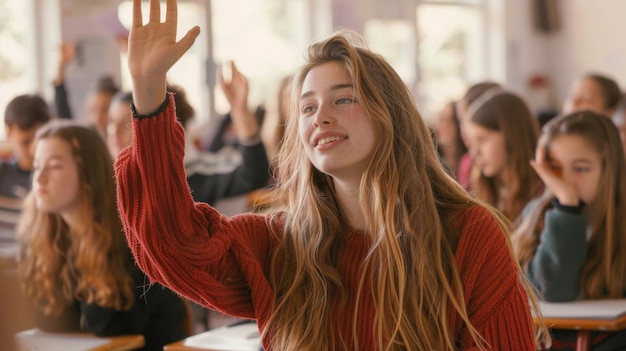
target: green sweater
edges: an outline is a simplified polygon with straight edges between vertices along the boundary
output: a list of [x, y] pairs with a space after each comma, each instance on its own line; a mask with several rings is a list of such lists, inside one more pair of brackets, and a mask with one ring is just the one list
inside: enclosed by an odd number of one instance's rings
[[557, 208], [546, 211], [544, 228], [540, 237], [540, 242], [533, 257], [526, 270], [527, 277], [543, 295], [546, 301], [554, 302], [561, 301], [571, 301], [577, 299], [579, 295], [579, 280], [581, 269], [586, 258], [587, 234], [587, 220], [583, 214], [577, 214], [569, 213]]

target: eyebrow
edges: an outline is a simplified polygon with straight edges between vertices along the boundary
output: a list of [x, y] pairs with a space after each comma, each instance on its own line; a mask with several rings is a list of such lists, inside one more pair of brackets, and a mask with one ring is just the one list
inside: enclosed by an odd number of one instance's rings
[[[335, 91], [347, 88], [351, 88], [352, 89], [354, 87], [352, 83], [346, 83], [344, 84], [340, 84], [334, 85], [330, 87], [330, 91]], [[313, 91], [310, 91], [303, 93], [300, 98], [301, 99], [305, 98], [314, 94], [314, 92]]]
[[[60, 155], [52, 155], [48, 157], [44, 160], [47, 161], [64, 160], [64, 157]], [[41, 162], [43, 161], [41, 160], [37, 160]]]

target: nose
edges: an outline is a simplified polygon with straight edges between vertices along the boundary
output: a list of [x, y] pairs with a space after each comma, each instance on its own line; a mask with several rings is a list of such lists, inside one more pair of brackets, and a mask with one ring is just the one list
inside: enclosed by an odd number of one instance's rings
[[478, 153], [478, 148], [476, 144], [477, 143], [471, 143], [469, 146], [469, 153], [470, 157], [472, 160], [476, 159], [477, 156], [479, 152]]
[[571, 185], [574, 185], [574, 177], [573, 172], [565, 168], [564, 168], [562, 169], [561, 170], [561, 178], [567, 183]]
[[331, 125], [335, 123], [335, 119], [332, 114], [329, 108], [322, 104], [318, 109], [316, 114], [313, 120], [313, 125], [317, 127], [324, 125]]
[[36, 171], [33, 173], [33, 181], [39, 184], [43, 184], [45, 182], [46, 178], [45, 171], [42, 169], [38, 170], [34, 170]]

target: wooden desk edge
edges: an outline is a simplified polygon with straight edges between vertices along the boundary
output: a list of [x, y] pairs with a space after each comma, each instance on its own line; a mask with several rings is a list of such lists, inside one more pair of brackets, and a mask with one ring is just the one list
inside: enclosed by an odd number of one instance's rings
[[[549, 328], [560, 329], [585, 330], [615, 331], [623, 329], [626, 329], [626, 314], [616, 319], [585, 319], [555, 318], [545, 317], [543, 318], [544, 322]], [[535, 323], [538, 321], [535, 317]]]

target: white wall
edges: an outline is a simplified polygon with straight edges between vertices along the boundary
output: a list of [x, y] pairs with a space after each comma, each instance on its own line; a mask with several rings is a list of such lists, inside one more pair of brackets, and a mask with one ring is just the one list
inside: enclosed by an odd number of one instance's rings
[[559, 101], [563, 101], [572, 80], [587, 72], [592, 71], [608, 75], [614, 78], [624, 91], [626, 87], [626, 0], [558, 0], [560, 14], [561, 28], [555, 35], [548, 39], [547, 52], [547, 65], [555, 81], [556, 90]]
[[[79, 120], [83, 118], [85, 110], [85, 100], [88, 94], [93, 91], [99, 78], [105, 75], [111, 75], [120, 85], [120, 48], [114, 37], [115, 25], [110, 23], [111, 15], [117, 16], [117, 7], [120, 0], [93, 0], [89, 1], [77, 0], [60, 0], [61, 24], [60, 23], [61, 40], [76, 44], [78, 49], [77, 57], [68, 67], [66, 73], [66, 86], [68, 91], [70, 106], [75, 119]], [[52, 57], [56, 65], [58, 57]]]

